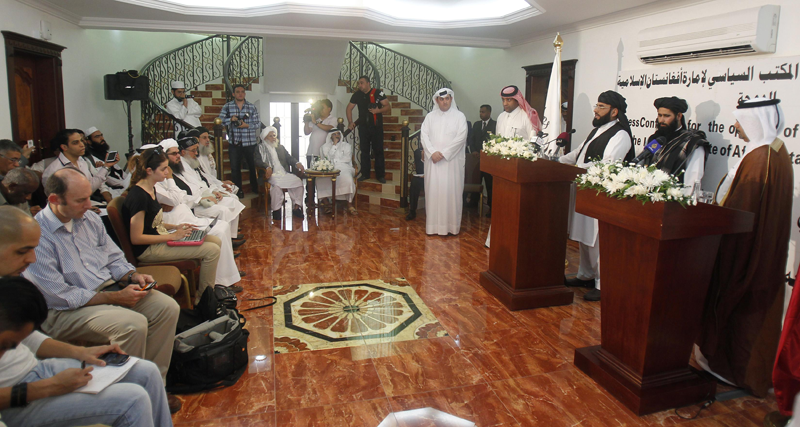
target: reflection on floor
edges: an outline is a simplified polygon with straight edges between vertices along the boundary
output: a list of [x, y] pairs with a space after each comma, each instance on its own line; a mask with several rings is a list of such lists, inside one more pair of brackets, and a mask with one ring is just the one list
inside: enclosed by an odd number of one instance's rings
[[[600, 343], [600, 303], [587, 303], [580, 297], [584, 290], [577, 290], [573, 305], [510, 313], [478, 285], [478, 273], [488, 268], [488, 250], [483, 247], [490, 220], [477, 218], [477, 211], [465, 210], [461, 234], [454, 237], [429, 237], [425, 235], [424, 213], [410, 223], [390, 209], [362, 205], [356, 217], [340, 212], [335, 221], [323, 215], [310, 221], [287, 218], [282, 231], [264, 216], [255, 215], [240, 222], [248, 240], [238, 261], [247, 274], [241, 299], [275, 294], [298, 295], [306, 292], [298, 285], [346, 282], [401, 284], [396, 278], [403, 278], [449, 335], [435, 331], [426, 339], [394, 340], [387, 336], [356, 346], [289, 352], [280, 342], [274, 318], [284, 306], [248, 312], [250, 367], [236, 385], [222, 390], [181, 397], [184, 405], [173, 421], [180, 426], [283, 426], [446, 426], [432, 421], [416, 422], [406, 415], [419, 408], [432, 408], [483, 426], [656, 426], [680, 424], [687, 426], [761, 426], [765, 414], [776, 409], [774, 395], [762, 400], [750, 397], [715, 403], [693, 420], [684, 420], [671, 410], [638, 418], [572, 365], [574, 349]], [[576, 273], [578, 262], [577, 247], [568, 247], [569, 273]], [[697, 405], [677, 411], [688, 419], [699, 411]], [[239, 308], [257, 304], [242, 301]], [[405, 410], [402, 417], [390, 415]]]

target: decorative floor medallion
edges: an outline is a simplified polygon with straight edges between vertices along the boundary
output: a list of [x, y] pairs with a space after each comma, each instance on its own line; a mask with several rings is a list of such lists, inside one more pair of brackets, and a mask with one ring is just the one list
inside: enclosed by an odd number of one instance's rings
[[398, 279], [389, 283], [379, 280], [297, 285], [285, 287], [276, 286], [273, 293], [278, 299], [273, 311], [274, 325], [274, 349], [278, 353], [336, 348], [446, 336], [446, 332], [405, 279]]

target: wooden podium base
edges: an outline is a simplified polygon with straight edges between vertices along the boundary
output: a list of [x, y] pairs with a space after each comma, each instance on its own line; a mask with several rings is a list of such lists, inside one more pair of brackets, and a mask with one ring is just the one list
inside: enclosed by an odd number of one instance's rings
[[698, 403], [713, 398], [716, 392], [716, 381], [709, 375], [691, 368], [645, 380], [648, 384], [643, 385], [641, 379], [637, 381], [633, 372], [625, 372], [624, 366], [598, 345], [575, 350], [574, 364], [638, 416]]
[[516, 290], [491, 271], [485, 271], [480, 273], [480, 284], [497, 299], [509, 309], [513, 311], [553, 306], [568, 305], [572, 303], [574, 295], [572, 291], [561, 283], [555, 284], [551, 287], [539, 287], [527, 289], [518, 289]]

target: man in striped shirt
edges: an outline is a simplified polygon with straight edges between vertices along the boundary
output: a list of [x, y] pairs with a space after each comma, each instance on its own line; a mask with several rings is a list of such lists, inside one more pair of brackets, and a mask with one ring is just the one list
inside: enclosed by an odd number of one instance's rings
[[247, 162], [250, 173], [250, 186], [253, 193], [258, 194], [258, 188], [256, 184], [256, 167], [255, 163], [257, 136], [261, 131], [261, 122], [258, 111], [254, 105], [245, 100], [245, 85], [238, 84], [233, 86], [234, 100], [225, 104], [220, 113], [219, 117], [228, 130], [229, 144], [229, 154], [231, 170], [231, 177], [234, 184], [239, 188], [238, 197], [243, 199], [241, 169], [243, 156]]

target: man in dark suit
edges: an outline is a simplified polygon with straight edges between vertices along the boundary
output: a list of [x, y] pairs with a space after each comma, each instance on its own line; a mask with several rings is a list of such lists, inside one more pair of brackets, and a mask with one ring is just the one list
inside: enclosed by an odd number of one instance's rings
[[[492, 109], [490, 105], [486, 104], [481, 106], [479, 112], [480, 120], [473, 124], [469, 146], [471, 152], [477, 152], [481, 151], [484, 143], [488, 138], [488, 133], [496, 133], [496, 121], [491, 118], [491, 113]], [[486, 217], [491, 217], [492, 193], [492, 176], [484, 172], [481, 172], [482, 179], [486, 182], [487, 196], [487, 204], [489, 207]]]

